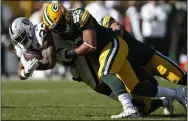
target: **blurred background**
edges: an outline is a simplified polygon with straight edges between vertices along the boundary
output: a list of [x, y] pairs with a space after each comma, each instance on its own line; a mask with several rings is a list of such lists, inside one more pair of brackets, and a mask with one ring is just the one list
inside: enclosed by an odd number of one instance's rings
[[[32, 24], [37, 24], [41, 22], [42, 11], [47, 4], [51, 2], [58, 2], [63, 5], [68, 9], [77, 8], [83, 7], [89, 11], [98, 22], [105, 15], [109, 15], [113, 17], [122, 24], [125, 28], [130, 33], [141, 42], [146, 43], [155, 48], [168, 57], [180, 65], [183, 70], [187, 71], [187, 1], [177, 1], [173, 0], [165, 1], [160, 0], [156, 1], [92, 1], [72, 1], [60, 0], [58, 1], [2, 1], [1, 4], [1, 57], [1, 71], [3, 78], [9, 79], [13, 78], [14, 80], [17, 79], [17, 69], [18, 59], [15, 54], [10, 40], [8, 32], [8, 28], [10, 24], [15, 18], [19, 17], [24, 16], [30, 19], [34, 23]], [[49, 70], [44, 72], [38, 71], [33, 74], [33, 79], [46, 79], [52, 80], [58, 78], [64, 78], [71, 79], [71, 75], [68, 68], [61, 65], [57, 65], [53, 70]], [[56, 38], [56, 36], [53, 37]]]

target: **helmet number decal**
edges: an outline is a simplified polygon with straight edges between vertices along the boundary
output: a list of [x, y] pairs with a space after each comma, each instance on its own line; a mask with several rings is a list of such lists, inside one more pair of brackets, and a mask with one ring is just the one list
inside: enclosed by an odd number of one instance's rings
[[59, 10], [58, 5], [54, 4], [52, 6], [52, 10], [53, 12], [57, 12]]

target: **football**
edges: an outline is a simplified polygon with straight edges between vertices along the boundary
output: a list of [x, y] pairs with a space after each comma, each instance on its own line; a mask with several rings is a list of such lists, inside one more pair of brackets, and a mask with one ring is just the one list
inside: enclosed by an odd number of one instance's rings
[[43, 54], [39, 51], [31, 50], [33, 51], [27, 51], [23, 54], [25, 58], [27, 61], [32, 59], [35, 58], [39, 60], [43, 58], [42, 55]]

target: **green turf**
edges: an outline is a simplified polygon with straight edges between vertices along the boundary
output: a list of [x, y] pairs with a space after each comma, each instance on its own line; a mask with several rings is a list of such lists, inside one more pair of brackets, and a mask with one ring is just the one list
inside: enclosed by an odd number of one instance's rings
[[[63, 81], [2, 81], [2, 115], [1, 119], [4, 120], [63, 120], [110, 120], [110, 115], [117, 114], [122, 111], [121, 105], [118, 102], [108, 98], [108, 97], [98, 94], [93, 91], [83, 83], [67, 81], [61, 80]], [[163, 115], [161, 109], [159, 109], [146, 118], [139, 118], [139, 120], [150, 120], [154, 119], [163, 120], [186, 120], [186, 114], [182, 106], [178, 102], [174, 102], [175, 107], [174, 110], [174, 115], [169, 117]], [[172, 87], [175, 85], [169, 84], [164, 84]]]

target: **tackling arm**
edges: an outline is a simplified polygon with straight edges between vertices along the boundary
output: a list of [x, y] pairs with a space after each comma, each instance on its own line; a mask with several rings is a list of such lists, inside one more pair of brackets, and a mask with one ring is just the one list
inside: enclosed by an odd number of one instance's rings
[[84, 43], [77, 48], [75, 49], [76, 55], [81, 56], [86, 55], [94, 51], [95, 51], [97, 43], [96, 36], [96, 31], [93, 25], [93, 19], [91, 19], [86, 27], [85, 31], [84, 29], [82, 33], [83, 35], [83, 39]]

